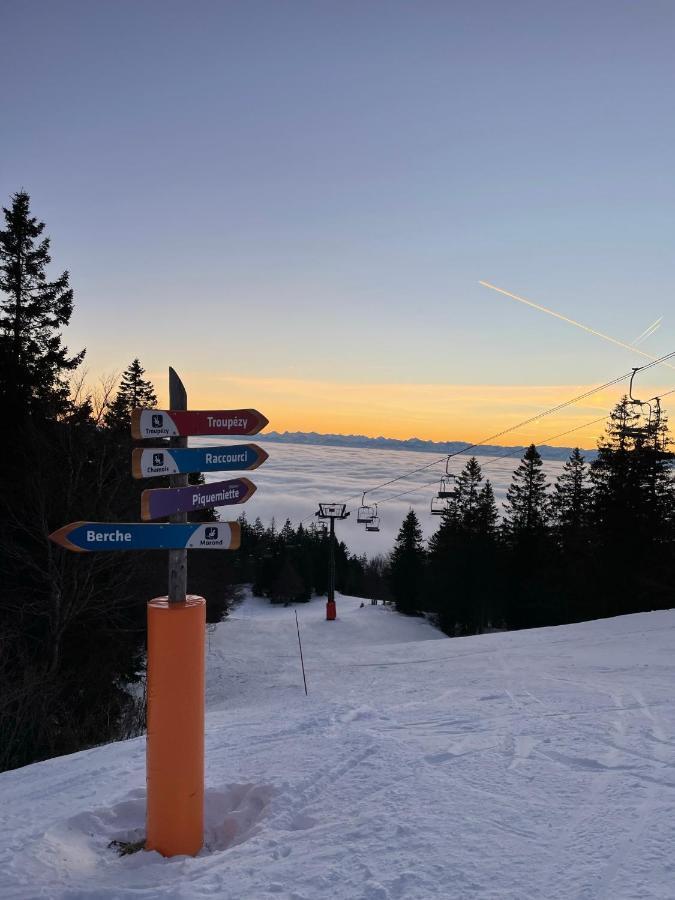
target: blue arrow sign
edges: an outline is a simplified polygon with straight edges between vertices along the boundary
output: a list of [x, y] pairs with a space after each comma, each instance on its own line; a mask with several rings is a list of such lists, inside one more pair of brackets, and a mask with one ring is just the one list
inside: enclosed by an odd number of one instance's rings
[[254, 444], [240, 444], [228, 446], [217, 446], [201, 448], [135, 448], [132, 453], [132, 473], [134, 478], [142, 478], [183, 473], [217, 471], [241, 471], [255, 469], [267, 460], [268, 456], [265, 450]]
[[219, 522], [211, 524], [158, 524], [76, 522], [66, 525], [49, 535], [50, 539], [64, 548], [77, 552], [133, 550], [207, 549], [236, 550], [240, 545], [240, 526], [238, 522]]

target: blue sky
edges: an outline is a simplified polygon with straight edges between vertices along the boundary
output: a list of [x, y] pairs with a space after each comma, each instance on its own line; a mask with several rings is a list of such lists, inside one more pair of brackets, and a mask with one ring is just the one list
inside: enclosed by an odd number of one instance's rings
[[[640, 364], [639, 358], [478, 286], [483, 278], [629, 341], [661, 314], [664, 325], [644, 348], [658, 354], [672, 349], [673, 221], [675, 6], [670, 2], [511, 2], [230, 2], [20, 3], [5, 6], [0, 189], [4, 203], [12, 191], [24, 186], [52, 238], [55, 267], [71, 269], [77, 307], [67, 339], [75, 349], [86, 344], [91, 374], [122, 368], [137, 354], [159, 383], [169, 362], [189, 375], [192, 396], [210, 398], [222, 379], [250, 379], [244, 392], [274, 405], [264, 410], [275, 427], [314, 428], [327, 387], [376, 385], [396, 398], [396, 385], [434, 386], [443, 393], [474, 385], [526, 387], [558, 387], [562, 397]], [[442, 428], [407, 419], [404, 407], [391, 420], [392, 435], [472, 439], [467, 420], [450, 416]], [[673, 372], [649, 376], [650, 384], [675, 387]], [[306, 408], [291, 401], [296, 384], [305, 384]], [[274, 396], [263, 388], [277, 379]]]

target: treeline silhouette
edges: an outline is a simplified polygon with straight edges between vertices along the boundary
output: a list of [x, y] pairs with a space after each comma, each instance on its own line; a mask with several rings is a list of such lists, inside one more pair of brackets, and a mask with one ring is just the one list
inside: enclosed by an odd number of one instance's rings
[[675, 554], [674, 480], [666, 417], [656, 404], [645, 417], [640, 407], [624, 396], [611, 413], [604, 438], [599, 441], [597, 457], [588, 465], [578, 448], [573, 451], [555, 482], [548, 482], [536, 445], [530, 445], [514, 473], [500, 517], [490, 482], [484, 481], [478, 460], [471, 457], [458, 477], [437, 530], [425, 548], [415, 511], [409, 511], [401, 526], [389, 564], [389, 583], [398, 611], [410, 614], [427, 613], [435, 616], [441, 628], [450, 635], [480, 633], [486, 629], [543, 626], [672, 607]]
[[[266, 528], [258, 517], [252, 525], [243, 514], [239, 519], [242, 526], [241, 548], [233, 559], [233, 580], [239, 584], [250, 584], [255, 594], [269, 598], [273, 603], [308, 602], [314, 594], [321, 595], [328, 593], [330, 535], [324, 526], [312, 523], [307, 529], [301, 524], [295, 529], [288, 518], [280, 531], [274, 521]], [[335, 576], [337, 589], [348, 595], [386, 601], [391, 599], [388, 581], [387, 563], [384, 557], [350, 554], [345, 543], [335, 540]]]
[[[166, 554], [132, 552], [77, 554], [62, 550], [47, 539], [50, 532], [72, 521], [139, 521], [140, 491], [151, 483], [132, 480], [129, 417], [134, 406], [156, 406], [155, 392], [138, 360], [131, 362], [116, 390], [114, 378], [105, 379], [90, 392], [72, 377], [85, 352], [70, 354], [59, 333], [69, 322], [74, 305], [67, 271], [51, 282], [46, 275], [51, 256], [49, 239], [43, 236], [44, 225], [31, 215], [28, 195], [22, 191], [13, 195], [0, 236], [0, 411], [3, 421], [0, 467], [3, 476], [0, 509], [0, 769], [10, 768], [98, 743], [139, 733], [144, 727], [143, 691], [146, 603], [166, 586]], [[190, 591], [206, 596], [209, 621], [220, 621], [232, 596], [228, 554], [196, 553], [190, 558]], [[195, 513], [195, 520], [212, 520], [214, 511]], [[168, 479], [152, 479], [152, 487], [168, 486]]]

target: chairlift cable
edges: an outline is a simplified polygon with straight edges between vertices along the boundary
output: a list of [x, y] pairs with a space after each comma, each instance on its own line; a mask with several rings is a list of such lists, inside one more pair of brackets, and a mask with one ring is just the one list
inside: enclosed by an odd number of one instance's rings
[[[554, 440], [606, 420], [607, 416], [603, 416], [596, 419], [574, 427], [563, 432], [542, 439], [541, 443], [545, 444], [549, 441]], [[437, 479], [380, 500], [378, 502], [380, 505], [394, 500], [402, 496], [421, 491], [437, 483]], [[522, 451], [520, 447], [499, 455], [489, 458], [488, 462], [481, 465], [481, 470], [488, 468], [499, 461]], [[675, 393], [675, 388], [658, 395], [662, 398]]]
[[[542, 443], [562, 437], [566, 435], [606, 420], [606, 415], [599, 418], [574, 427], [563, 432], [542, 439]], [[481, 464], [481, 470], [490, 467], [501, 460], [522, 452], [522, 448], [518, 447], [499, 455], [488, 458], [488, 462]], [[438, 482], [435, 480], [418, 486], [414, 488], [386, 498], [377, 502], [382, 504], [396, 499], [407, 494], [423, 490]]]
[[[448, 463], [450, 459], [469, 451], [563, 409], [591, 396], [630, 377], [634, 372], [633, 367], [630, 371], [610, 381], [589, 390], [569, 400], [548, 409], [530, 418], [452, 453], [446, 454], [425, 465], [406, 472], [394, 478], [346, 498], [345, 503], [361, 496], [363, 505], [365, 502], [365, 495], [381, 489], [444, 462]], [[378, 501], [381, 505], [412, 493], [416, 493], [436, 483], [438, 479], [414, 487]], [[606, 415], [558, 434], [542, 439], [543, 443], [553, 440], [605, 420]], [[645, 370], [657, 365], [675, 356], [675, 350], [646, 364], [639, 369]], [[487, 467], [493, 463], [512, 455], [517, 451], [511, 451], [495, 457], [482, 468]], [[675, 393], [675, 388], [658, 395], [662, 398]], [[313, 513], [301, 521], [301, 525], [313, 519]]]
[[[445, 455], [431, 462], [402, 474], [365, 490], [362, 495], [379, 490], [413, 475], [431, 468], [456, 456], [469, 451], [563, 409], [595, 394], [622, 381], [631, 376], [633, 369], [612, 380], [588, 390], [577, 396], [541, 412], [536, 415], [487, 437], [480, 441], [458, 450]], [[659, 364], [675, 356], [675, 350], [644, 365], [641, 369], [647, 369]], [[347, 498], [344, 502], [348, 502], [358, 497], [358, 493]]]

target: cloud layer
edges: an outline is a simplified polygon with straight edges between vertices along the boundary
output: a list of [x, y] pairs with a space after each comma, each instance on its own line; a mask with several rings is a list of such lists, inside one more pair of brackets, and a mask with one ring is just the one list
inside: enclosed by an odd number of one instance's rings
[[[341, 502], [350, 497], [356, 498], [349, 502], [350, 518], [337, 523], [336, 532], [352, 552], [372, 555], [389, 552], [405, 515], [412, 507], [419, 517], [426, 539], [438, 528], [439, 518], [430, 515], [430, 501], [436, 490], [431, 486], [379, 506], [382, 527], [379, 533], [368, 533], [356, 521], [356, 513], [361, 500], [361, 493], [368, 488], [439, 458], [437, 454], [414, 452], [298, 445], [265, 445], [271, 457], [264, 465], [249, 474], [258, 489], [246, 506], [223, 507], [220, 511], [222, 519], [235, 518], [244, 510], [250, 521], [258, 516], [267, 524], [273, 517], [280, 528], [288, 517], [295, 524], [304, 520], [307, 526], [312, 521], [319, 502]], [[515, 457], [499, 459], [478, 456], [486, 478], [491, 479], [498, 503], [502, 501], [519, 460]], [[366, 497], [369, 504], [430, 481], [444, 472], [444, 465], [440, 464]], [[549, 477], [554, 478], [563, 466], [560, 462], [549, 461], [544, 464]], [[467, 456], [460, 456], [451, 461], [451, 471], [459, 472], [466, 462]], [[193, 444], [203, 446], [214, 442], [207, 439], [193, 439]], [[217, 480], [221, 477], [217, 472], [206, 475], [207, 481]]]

